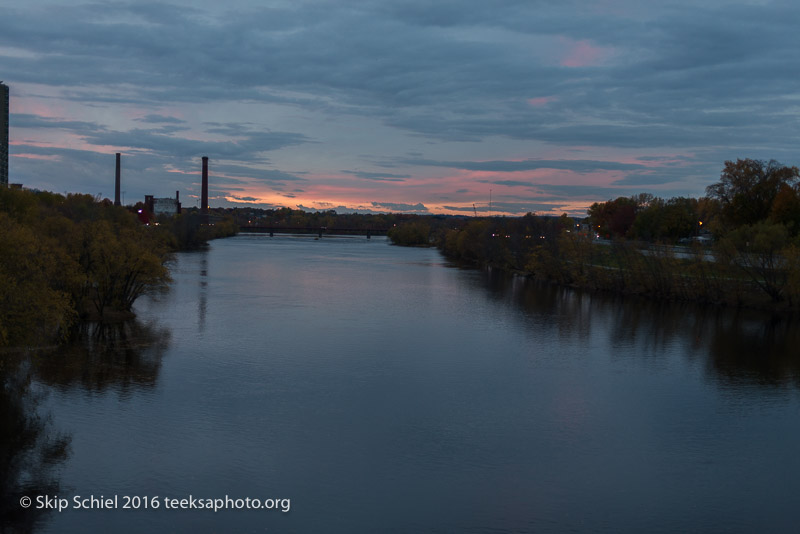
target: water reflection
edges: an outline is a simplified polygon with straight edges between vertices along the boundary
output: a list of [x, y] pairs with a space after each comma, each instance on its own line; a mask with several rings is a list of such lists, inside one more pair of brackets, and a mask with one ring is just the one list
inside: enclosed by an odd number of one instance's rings
[[78, 387], [90, 392], [102, 392], [112, 388], [124, 396], [137, 388], [150, 388], [155, 385], [164, 353], [169, 347], [170, 333], [168, 329], [136, 320], [122, 323], [107, 325], [92, 323], [82, 325], [74, 341], [53, 354], [35, 359], [33, 369], [36, 378], [45, 384], [62, 389]]
[[200, 277], [199, 284], [198, 307], [198, 331], [201, 333], [205, 331], [207, 310], [208, 286], [208, 250], [197, 252], [201, 254], [200, 263]]
[[25, 509], [19, 505], [22, 496], [57, 495], [60, 488], [56, 467], [69, 457], [70, 436], [54, 432], [52, 416], [41, 413], [40, 405], [49, 390], [36, 387], [36, 382], [63, 390], [77, 388], [96, 393], [115, 389], [123, 397], [138, 389], [152, 388], [156, 383], [163, 355], [169, 346], [170, 333], [167, 329], [134, 320], [109, 326], [94, 323], [82, 325], [71, 343], [55, 350], [0, 354], [0, 491], [0, 533], [26, 533], [35, 531], [47, 515], [47, 511], [36, 509], [35, 505]]
[[690, 358], [701, 360], [714, 380], [724, 383], [743, 383], [766, 386], [800, 385], [800, 321], [795, 317], [776, 317], [753, 310], [722, 309], [691, 304], [657, 301], [634, 297], [594, 294], [556, 286], [489, 269], [477, 279], [493, 300], [514, 304], [524, 311], [524, 315], [536, 325], [556, 322], [560, 336], [587, 339], [594, 327], [609, 330], [612, 344], [619, 346], [636, 346], [639, 357], [668, 354], [671, 346], [689, 343], [691, 350], [686, 351]]
[[70, 437], [53, 432], [49, 418], [40, 414], [38, 408], [42, 395], [31, 388], [31, 371], [27, 355], [18, 355], [1, 354], [0, 359], [0, 464], [0, 533], [31, 533], [44, 520], [46, 512], [33, 506], [26, 509], [19, 505], [21, 498], [29, 496], [58, 494], [59, 481], [54, 468], [68, 457]]
[[735, 315], [734, 319], [727, 321], [718, 317], [716, 321], [709, 321], [707, 327], [711, 332], [710, 340], [708, 344], [709, 358], [708, 362], [710, 370], [723, 381], [727, 383], [744, 381], [761, 385], [789, 385], [800, 386], [800, 326], [796, 321], [779, 318], [766, 319], [742, 312]]

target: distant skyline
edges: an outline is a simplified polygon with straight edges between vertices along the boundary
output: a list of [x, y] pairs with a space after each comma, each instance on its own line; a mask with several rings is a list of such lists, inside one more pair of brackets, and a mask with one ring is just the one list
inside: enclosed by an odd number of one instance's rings
[[210, 206], [290, 207], [311, 210], [467, 214], [488, 212], [490, 190], [494, 214], [519, 215], [528, 212], [581, 215], [592, 202], [645, 192], [664, 197], [703, 195], [706, 186], [718, 180], [725, 160], [741, 158], [771, 159], [798, 166], [800, 83], [796, 21], [800, 20], [800, 4], [787, 1], [640, 2], [636, 1], [427, 0], [381, 1], [331, 0], [115, 2], [80, 3], [73, 0], [12, 0], [4, 2], [0, 26], [0, 76], [11, 92], [9, 181], [40, 189], [114, 197], [115, 153], [122, 152], [122, 188], [126, 204], [142, 200], [146, 193], [165, 198], [179, 189], [184, 206], [199, 206], [201, 156], [210, 157]]

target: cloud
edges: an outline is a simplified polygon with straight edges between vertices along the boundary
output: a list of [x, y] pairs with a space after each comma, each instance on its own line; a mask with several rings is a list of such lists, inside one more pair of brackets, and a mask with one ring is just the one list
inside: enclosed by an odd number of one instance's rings
[[164, 156], [184, 157], [197, 157], [204, 156], [223, 159], [245, 159], [260, 160], [263, 152], [276, 150], [305, 143], [309, 141], [304, 135], [284, 132], [263, 132], [243, 131], [239, 133], [240, 139], [214, 140], [203, 140], [180, 137], [158, 133], [152, 130], [133, 129], [128, 131], [100, 131], [84, 134], [86, 141], [93, 145], [106, 146], [127, 147], [146, 151]]
[[531, 202], [493, 202], [491, 208], [487, 205], [477, 206], [473, 207], [472, 205], [467, 206], [449, 205], [444, 206], [447, 210], [459, 213], [467, 214], [471, 214], [476, 211], [482, 214], [489, 215], [522, 215], [529, 212], [549, 212], [554, 208], [554, 204], [543, 202], [533, 201]]
[[241, 165], [224, 163], [218, 164], [211, 162], [209, 172], [214, 174], [232, 177], [249, 178], [256, 182], [265, 183], [280, 182], [278, 183], [290, 182], [305, 181], [306, 179], [295, 174], [273, 169], [264, 169]]
[[403, 182], [412, 177], [408, 174], [399, 174], [381, 173], [358, 171], [341, 170], [340, 172], [354, 176], [358, 178], [366, 180], [390, 182]]
[[155, 114], [149, 114], [143, 117], [135, 119], [133, 120], [140, 122], [160, 124], [166, 123], [171, 124], [186, 124], [186, 121], [174, 117]]
[[301, 210], [310, 212], [327, 211], [333, 211], [341, 214], [345, 213], [368, 214], [374, 214], [385, 213], [386, 210], [378, 211], [361, 207], [354, 207], [342, 205], [337, 205], [330, 203], [319, 202], [316, 207], [311, 207], [300, 204], [295, 205], [296, 208]]
[[608, 55], [610, 52], [592, 44], [584, 40], [569, 44], [566, 56], [561, 59], [560, 64], [566, 67], [583, 67], [595, 65]]
[[380, 210], [396, 212], [411, 213], [429, 213], [429, 209], [421, 203], [413, 204], [386, 202], [371, 202], [372, 206]]
[[[625, 171], [646, 169], [646, 165], [608, 161], [586, 160], [541, 160], [531, 159], [519, 161], [504, 161], [500, 160], [488, 161], [440, 161], [425, 159], [404, 159], [404, 163], [411, 165], [442, 167], [473, 171], [506, 172], [512, 172], [529, 171], [543, 169], [568, 170], [580, 173], [587, 173], [612, 170]], [[517, 185], [524, 184], [518, 181]]]
[[15, 128], [37, 128], [66, 130], [77, 133], [92, 133], [105, 131], [104, 127], [98, 123], [93, 122], [68, 120], [51, 117], [40, 116], [34, 114], [10, 113], [9, 118], [9, 124]]
[[[416, 179], [415, 166], [475, 172], [518, 173], [549, 169], [604, 176], [602, 185], [614, 191], [639, 188], [659, 192], [700, 193], [717, 178], [724, 158], [755, 157], [798, 164], [796, 149], [798, 138], [795, 22], [800, 15], [797, 3], [733, 1], [646, 3], [624, 0], [608, 3], [451, 0], [356, 1], [238, 2], [58, 2], [45, 9], [40, 2], [7, 1], [0, 19], [0, 71], [12, 87], [12, 131], [26, 146], [81, 147], [90, 150], [25, 152], [50, 158], [50, 163], [17, 157], [12, 172], [32, 183], [61, 184], [65, 168], [76, 187], [90, 190], [107, 180], [102, 160], [88, 152], [118, 150], [126, 153], [130, 187], [149, 191], [174, 186], [179, 176], [168, 171], [193, 168], [195, 158], [208, 155], [217, 169], [230, 164], [225, 176], [273, 188], [303, 180], [302, 204], [323, 198], [368, 207], [371, 198], [385, 198], [387, 184], [408, 190], [399, 199], [413, 198], [430, 207], [441, 196], [466, 197], [479, 186], [478, 177], [464, 176], [456, 191], [444, 191], [436, 178]], [[490, 182], [527, 192], [524, 178]], [[386, 168], [391, 172], [359, 171], [365, 163]], [[330, 179], [335, 169], [351, 169], [344, 178]]]

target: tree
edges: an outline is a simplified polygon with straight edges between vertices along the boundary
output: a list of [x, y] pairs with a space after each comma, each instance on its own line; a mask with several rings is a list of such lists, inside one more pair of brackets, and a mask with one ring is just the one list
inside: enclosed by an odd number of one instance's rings
[[619, 198], [602, 203], [595, 203], [588, 209], [588, 213], [593, 229], [602, 235], [625, 236], [633, 225], [639, 205], [636, 199], [624, 197]]
[[793, 186], [800, 178], [800, 170], [796, 167], [784, 166], [774, 160], [767, 162], [751, 159], [739, 159], [735, 162], [727, 161], [721, 175], [720, 181], [707, 187], [708, 196], [720, 202], [720, 214], [723, 231], [729, 231], [743, 225], [753, 225], [766, 219], [769, 215], [774, 201], [784, 185]]
[[80, 257], [87, 276], [86, 295], [93, 306], [93, 310], [101, 319], [108, 310], [120, 312], [130, 312], [133, 304], [137, 298], [146, 292], [162, 286], [169, 281], [169, 275], [164, 263], [166, 256], [157, 243], [140, 228], [124, 228], [116, 235], [112, 226], [106, 221], [85, 222], [83, 226], [85, 248]]
[[13, 221], [5, 213], [0, 213], [0, 346], [8, 345], [12, 346], [38, 343], [64, 335], [75, 318], [69, 294], [65, 291], [53, 287], [52, 281], [62, 279], [64, 271], [73, 269], [71, 262], [55, 243], [40, 237], [28, 228]]
[[789, 281], [790, 273], [785, 254], [790, 244], [788, 231], [784, 225], [762, 222], [752, 225], [744, 225], [731, 232], [721, 240], [717, 248], [718, 257], [746, 275], [776, 302], [783, 300], [785, 287]]
[[406, 222], [394, 227], [390, 229], [387, 235], [393, 244], [405, 246], [429, 246], [431, 230], [430, 225], [424, 220], [420, 219]]
[[797, 235], [800, 231], [800, 191], [797, 186], [793, 187], [783, 183], [773, 202], [768, 219], [773, 223], [784, 224], [791, 235]]

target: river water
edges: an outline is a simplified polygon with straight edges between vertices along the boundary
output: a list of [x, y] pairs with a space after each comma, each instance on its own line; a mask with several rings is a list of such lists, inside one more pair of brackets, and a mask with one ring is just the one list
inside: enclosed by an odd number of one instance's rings
[[[207, 251], [178, 254], [172, 269], [174, 281], [169, 291], [137, 302], [138, 320], [122, 328], [88, 331], [84, 342], [54, 354], [33, 355], [17, 369], [33, 378], [20, 392], [38, 431], [38, 447], [53, 453], [45, 461], [20, 453], [33, 466], [10, 474], [34, 500], [44, 495], [61, 498], [67, 509], [31, 512], [34, 532], [475, 533], [604, 532], [797, 532], [800, 527], [800, 328], [794, 323], [749, 313], [599, 296], [541, 285], [499, 272], [453, 268], [435, 250], [392, 247], [383, 239], [243, 235], [213, 242]], [[273, 509], [179, 509], [228, 495], [230, 508], [254, 498]], [[102, 509], [75, 509], [74, 497], [113, 497], [118, 501]]]

